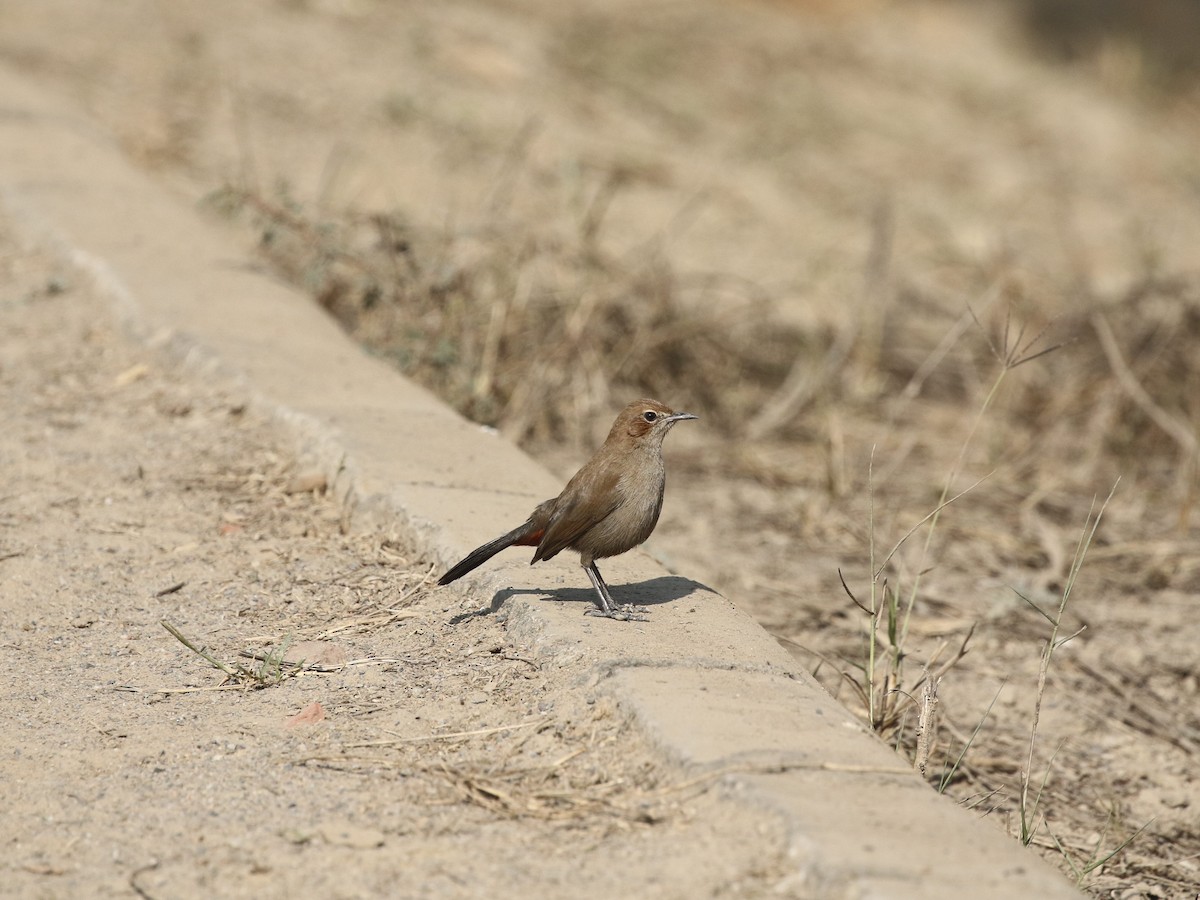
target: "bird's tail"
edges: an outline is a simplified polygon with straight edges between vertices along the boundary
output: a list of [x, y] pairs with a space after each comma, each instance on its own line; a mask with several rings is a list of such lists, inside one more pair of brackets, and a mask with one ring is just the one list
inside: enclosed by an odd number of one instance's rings
[[[481, 565], [501, 551], [511, 546], [536, 544], [537, 540], [531, 532], [531, 523], [527, 522], [508, 533], [478, 547], [446, 572], [438, 581], [439, 586], [449, 584]], [[540, 533], [536, 537], [540, 540]]]

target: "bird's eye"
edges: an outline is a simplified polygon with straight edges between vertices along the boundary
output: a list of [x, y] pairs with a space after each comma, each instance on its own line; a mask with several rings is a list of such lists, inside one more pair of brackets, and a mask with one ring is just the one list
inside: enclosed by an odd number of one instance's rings
[[647, 422], [652, 423], [656, 421], [658, 417], [657, 413], [651, 410], [644, 411], [643, 417]]

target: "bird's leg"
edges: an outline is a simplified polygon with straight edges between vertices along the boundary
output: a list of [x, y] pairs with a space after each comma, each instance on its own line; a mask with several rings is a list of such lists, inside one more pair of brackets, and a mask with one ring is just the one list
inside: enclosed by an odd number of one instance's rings
[[601, 616], [626, 621], [646, 621], [645, 617], [637, 614], [630, 605], [619, 607], [613, 601], [607, 585], [603, 579], [594, 561], [590, 561], [583, 566], [597, 593], [599, 601], [598, 607], [592, 608], [585, 611], [585, 615]]
[[593, 560], [583, 566], [598, 596], [598, 613], [609, 616], [616, 610], [607, 586]]

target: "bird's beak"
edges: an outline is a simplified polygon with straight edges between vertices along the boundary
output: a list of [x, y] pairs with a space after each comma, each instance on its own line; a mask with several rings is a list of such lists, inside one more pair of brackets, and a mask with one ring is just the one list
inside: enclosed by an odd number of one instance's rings
[[667, 418], [667, 421], [672, 423], [684, 420], [694, 420], [699, 418], [698, 416], [693, 414], [684, 412], [685, 413], [677, 413], [673, 414]]

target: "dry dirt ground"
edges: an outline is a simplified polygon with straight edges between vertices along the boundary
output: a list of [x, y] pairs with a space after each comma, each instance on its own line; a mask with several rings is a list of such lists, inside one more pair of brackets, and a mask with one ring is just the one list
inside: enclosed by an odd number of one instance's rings
[[[768, 822], [721, 798], [710, 782], [665, 767], [607, 701], [591, 695], [579, 673], [515, 654], [497, 617], [468, 615], [425, 589], [430, 575], [385, 534], [343, 535], [337, 510], [289, 457], [287, 434], [248, 405], [236, 387], [182, 372], [169, 358], [127, 338], [83, 278], [35, 251], [23, 251], [0, 229], [0, 465], [0, 633], [5, 684], [5, 726], [0, 732], [4, 896], [22, 897], [543, 896], [752, 896], [767, 890], [782, 844]], [[230, 679], [166, 631], [163, 621], [232, 670]]]
[[[670, 565], [727, 592], [804, 658], [828, 687], [855, 708], [865, 618], [841, 591], [838, 568], [861, 600], [869, 594], [872, 522], [880, 556], [935, 506], [949, 472], [956, 491], [989, 477], [944, 514], [927, 556], [921, 533], [892, 560], [890, 586], [921, 587], [907, 633], [902, 688], [912, 690], [928, 659], [947, 659], [970, 633], [969, 653], [942, 678], [942, 735], [932, 754], [934, 779], [984, 722], [949, 790], [1017, 835], [1023, 770], [1039, 795], [1035, 846], [1070, 871], [1135, 838], [1116, 858], [1079, 878], [1096, 897], [1195, 898], [1200, 877], [1200, 687], [1195, 453], [1200, 224], [1195, 102], [1147, 104], [1136, 83], [1137, 60], [1119, 51], [1085, 74], [1031, 61], [989, 3], [547, 3], [537, 0], [418, 5], [389, 0], [201, 0], [168, 3], [43, 0], [4, 9], [0, 57], [79, 101], [149, 170], [195, 201], [231, 185], [276, 205], [252, 237], [278, 243], [297, 209], [316, 222], [389, 222], [409, 233], [449, 235], [419, 274], [448, 305], [464, 282], [520, 307], [548, 294], [567, 300], [570, 366], [516, 367], [532, 336], [501, 348], [492, 304], [478, 358], [462, 359], [467, 339], [423, 342], [422, 323], [366, 292], [353, 302], [305, 255], [326, 231], [304, 228], [287, 275], [341, 315], [352, 331], [568, 474], [602, 435], [615, 400], [634, 384], [665, 385], [661, 399], [700, 413], [709, 427], [672, 436], [670, 497], [651, 549]], [[586, 337], [607, 294], [669, 284], [683, 309], [752, 311], [814, 338], [810, 381], [822, 388], [770, 426], [760, 414], [787, 370], [763, 394], [748, 371], [678, 371], [655, 333], [641, 349], [664, 364], [641, 381], [607, 369]], [[253, 605], [245, 596], [203, 620], [184, 595], [201, 585], [163, 563], [137, 587], [160, 670], [111, 676], [144, 689], [213, 678], [201, 661], [155, 631], [159, 616], [223, 651], [318, 635], [346, 616], [380, 616], [352, 633], [349, 658], [370, 658], [391, 597], [378, 583], [343, 585], [319, 603], [327, 618], [243, 623], [233, 613]], [[1073, 591], [1045, 688], [1032, 765], [1027, 761], [1039, 662], [1050, 625], [1015, 593], [1054, 610], [1094, 498], [1103, 496], [1123, 477]], [[298, 522], [342, 542], [305, 495], [286, 494], [286, 460], [244, 450], [227, 463], [262, 503], [299, 506], [273, 521], [289, 535]], [[254, 714], [275, 724], [304, 706], [312, 679], [358, 686], [379, 664], [230, 697], [86, 694], [140, 703], [279, 704]], [[1003, 338], [1007, 310], [1067, 347], [1005, 373], [986, 346]], [[482, 799], [454, 768], [480, 764], [477, 737], [455, 748], [467, 757], [442, 773], [407, 771], [427, 797]], [[236, 543], [254, 526], [224, 519], [212, 481], [191, 491], [213, 505], [206, 529]], [[157, 428], [238, 419], [211, 397], [183, 416], [152, 417]], [[284, 598], [305, 578], [287, 550], [269, 559]], [[540, 677], [526, 663], [480, 656], [490, 679]], [[366, 567], [392, 565], [384, 544], [365, 542], [343, 550]], [[278, 739], [294, 761], [314, 752], [317, 739], [277, 730]], [[1110, 318], [1129, 371], [1103, 347], [1097, 311]], [[223, 761], [269, 750], [240, 738], [221, 739]], [[628, 775], [639, 791], [670, 780], [649, 765]], [[739, 409], [763, 426], [754, 440], [734, 441]], [[223, 576], [254, 596], [233, 572], [268, 563], [248, 550]], [[375, 232], [352, 229], [337, 250], [352, 257]], [[105, 619], [82, 608], [63, 614], [92, 624], [71, 636], [94, 636]], [[885, 732], [911, 755], [912, 715]], [[1185, 434], [1172, 439], [1148, 412], [1154, 402]], [[336, 741], [382, 739], [364, 719]], [[394, 746], [385, 773], [416, 765]], [[439, 629], [427, 615], [385, 627]], [[26, 542], [2, 567], [33, 565]], [[1131, 398], [1130, 381], [1147, 385], [1152, 405]], [[63, 863], [30, 854], [28, 866], [53, 871]], [[342, 852], [313, 841], [285, 852]], [[540, 424], [530, 408], [552, 412], [558, 430]], [[502, 645], [480, 632], [462, 648]], [[133, 357], [108, 369], [110, 381], [139, 362]], [[181, 595], [152, 595], [182, 579]]]

